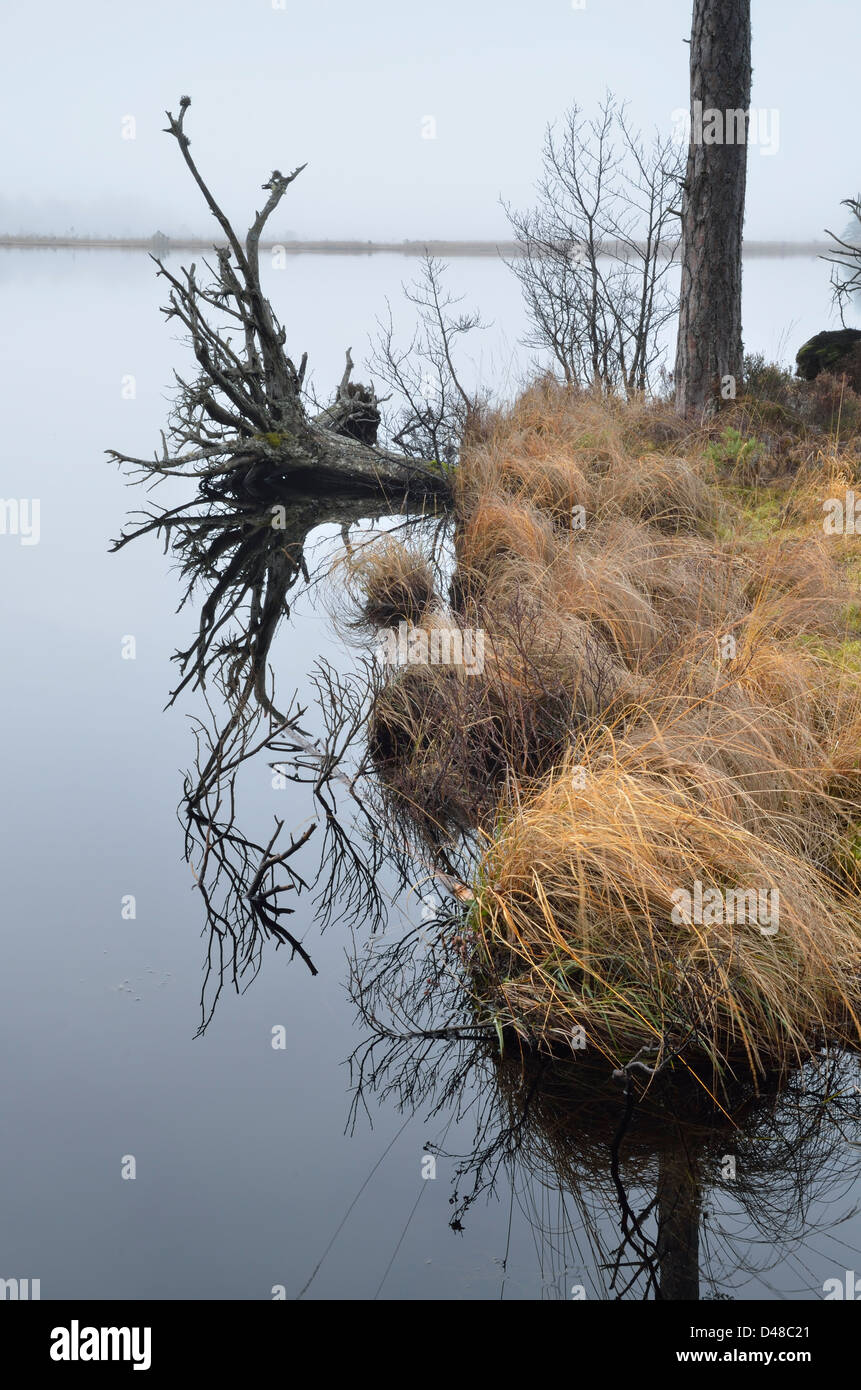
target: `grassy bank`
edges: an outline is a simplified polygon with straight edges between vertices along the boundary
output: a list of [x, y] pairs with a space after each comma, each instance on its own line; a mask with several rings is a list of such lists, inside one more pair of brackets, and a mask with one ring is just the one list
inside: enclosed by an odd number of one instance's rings
[[453, 574], [442, 593], [437, 572], [420, 549], [389, 540], [353, 559], [351, 576], [367, 623], [482, 632], [483, 670], [428, 663], [394, 668], [375, 699], [369, 743], [391, 795], [440, 847], [467, 830], [479, 833], [482, 852], [464, 933], [473, 988], [481, 1013], [534, 1047], [598, 1049], [616, 1067], [642, 1050], [648, 1065], [695, 1056], [756, 1076], [804, 1057], [828, 1039], [857, 1044], [861, 1003], [861, 919], [858, 908], [861, 806], [861, 538], [823, 525], [861, 485], [861, 400], [832, 377], [801, 385], [761, 363], [752, 363], [749, 392], [708, 425], [693, 430], [662, 403], [607, 401], [545, 381], [475, 427], [458, 469]]

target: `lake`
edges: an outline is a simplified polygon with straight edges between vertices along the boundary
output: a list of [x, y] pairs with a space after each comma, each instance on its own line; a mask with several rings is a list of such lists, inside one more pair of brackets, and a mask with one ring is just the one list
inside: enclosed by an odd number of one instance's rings
[[[3, 867], [5, 934], [0, 1000], [3, 1039], [2, 1278], [40, 1279], [42, 1298], [203, 1299], [554, 1299], [619, 1297], [627, 1281], [611, 1284], [622, 1220], [610, 1158], [622, 1096], [604, 1096], [583, 1137], [566, 1131], [552, 1094], [536, 1106], [517, 1066], [500, 1067], [490, 1047], [464, 1059], [443, 1039], [403, 1048], [357, 1107], [347, 1060], [370, 1036], [349, 989], [350, 958], [368, 947], [369, 924], [338, 911], [321, 935], [314, 891], [294, 895], [289, 928], [308, 948], [319, 974], [267, 944], [259, 973], [237, 994], [228, 980], [206, 1029], [198, 1034], [207, 944], [203, 904], [184, 854], [176, 810], [194, 753], [192, 719], [205, 713], [198, 693], [164, 709], [177, 675], [170, 657], [193, 639], [195, 607], [176, 612], [183, 588], [160, 541], [152, 537], [109, 555], [129, 512], [147, 503], [104, 456], [107, 448], [150, 456], [166, 423], [173, 369], [187, 362], [175, 328], [160, 318], [165, 289], [145, 253], [7, 250], [0, 259], [4, 304], [5, 453], [3, 498], [40, 499], [39, 544], [0, 535], [6, 638]], [[858, 1149], [841, 1126], [804, 1130], [815, 1074], [774, 1118], [767, 1105], [750, 1142], [764, 1154], [743, 1182], [730, 1176], [723, 1143], [700, 1150], [699, 1297], [820, 1300], [825, 1282], [855, 1267], [860, 1243]], [[359, 367], [371, 328], [390, 300], [397, 327], [408, 337], [411, 320], [399, 288], [417, 266], [401, 257], [298, 256], [266, 280], [294, 356], [307, 349], [319, 397], [329, 397], [349, 346]], [[829, 325], [828, 267], [816, 259], [754, 259], [745, 266], [745, 346], [789, 361], [805, 338]], [[505, 266], [484, 258], [453, 260], [447, 282], [493, 323], [471, 351], [470, 373], [505, 395], [529, 370], [518, 285]], [[338, 597], [325, 580], [299, 596], [272, 649], [277, 691], [313, 701], [310, 673], [320, 657], [347, 673], [361, 657], [331, 616]], [[265, 845], [276, 816], [298, 835], [315, 814], [309, 786], [279, 781], [264, 758], [243, 768], [241, 819]], [[629, 1144], [622, 1175], [632, 1209], [644, 1207], [673, 1164], [645, 1129]], [[420, 922], [427, 889], [420, 871], [406, 890], [384, 871], [380, 888], [394, 897], [385, 942]], [[339, 545], [339, 526], [329, 523], [310, 538], [318, 574]], [[851, 1092], [858, 1070], [837, 1060], [839, 1087]], [[165, 506], [182, 500], [180, 482], [154, 495]], [[313, 839], [299, 862], [315, 873]], [[624, 1296], [643, 1297], [642, 1278]], [[312, 705], [307, 727], [322, 728]]]

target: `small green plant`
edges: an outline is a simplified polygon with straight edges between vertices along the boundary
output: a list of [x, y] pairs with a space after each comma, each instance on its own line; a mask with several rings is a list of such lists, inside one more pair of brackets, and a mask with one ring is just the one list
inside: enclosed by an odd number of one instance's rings
[[706, 450], [706, 455], [718, 470], [729, 472], [744, 485], [750, 485], [757, 480], [759, 462], [762, 456], [763, 446], [755, 436], [746, 439], [734, 426], [726, 426], [717, 440], [710, 443]]

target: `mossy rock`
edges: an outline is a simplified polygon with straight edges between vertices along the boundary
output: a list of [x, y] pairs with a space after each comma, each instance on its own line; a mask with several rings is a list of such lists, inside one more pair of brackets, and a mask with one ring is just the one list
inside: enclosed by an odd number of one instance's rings
[[832, 372], [838, 369], [852, 354], [857, 345], [861, 340], [861, 330], [845, 328], [840, 330], [824, 331], [814, 336], [800, 348], [796, 356], [797, 375], [811, 382], [822, 372]]

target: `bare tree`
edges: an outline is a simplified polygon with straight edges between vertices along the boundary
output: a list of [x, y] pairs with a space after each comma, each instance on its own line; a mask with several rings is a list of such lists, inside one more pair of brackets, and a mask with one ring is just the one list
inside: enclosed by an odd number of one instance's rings
[[276, 169], [262, 188], [269, 194], [242, 243], [199, 172], [183, 125], [191, 99], [183, 96], [177, 118], [169, 111], [167, 132], [176, 140], [183, 158], [223, 234], [225, 243], [215, 248], [216, 266], [204, 262], [207, 275], [201, 280], [194, 264], [174, 275], [158, 257], [153, 258], [170, 287], [165, 315], [184, 326], [200, 371], [194, 381], [175, 376], [179, 390], [170, 421], [169, 440], [162, 434], [162, 451], [153, 459], [138, 459], [110, 450], [113, 457], [151, 480], [164, 476], [195, 477], [202, 486], [259, 504], [274, 494], [283, 501], [285, 489], [322, 491], [343, 485], [445, 493], [448, 484], [438, 463], [391, 452], [376, 445], [377, 406], [373, 391], [350, 382], [352, 362], [348, 349], [346, 369], [332, 406], [316, 416], [309, 415], [303, 391], [307, 361], [305, 354], [297, 366], [285, 350], [286, 335], [260, 285], [259, 246], [263, 228], [304, 165], [285, 175]]
[[741, 286], [742, 246], [751, 83], [751, 37], [750, 0], [694, 0], [690, 58], [691, 131], [682, 202], [682, 268], [680, 312], [674, 379], [676, 408], [681, 415], [715, 406], [721, 401], [721, 383], [725, 377], [742, 378]]
[[466, 388], [456, 361], [462, 338], [486, 327], [478, 313], [461, 311], [462, 297], [453, 297], [443, 286], [447, 265], [426, 253], [419, 276], [411, 284], [402, 286], [405, 297], [418, 310], [418, 321], [410, 343], [403, 349], [396, 344], [390, 305], [386, 321], [379, 322], [379, 330], [370, 364], [372, 372], [389, 387], [397, 404], [389, 419], [383, 419], [391, 442], [411, 458], [433, 458], [450, 467], [456, 463], [462, 442], [480, 417], [487, 399], [480, 392]]
[[845, 313], [861, 292], [861, 193], [855, 197], [843, 200], [841, 205], [849, 209], [854, 220], [841, 238], [826, 228], [827, 234], [834, 244], [829, 254], [822, 257], [833, 265], [831, 280], [834, 303], [840, 314], [841, 323], [845, 326]]
[[678, 308], [666, 282], [679, 238], [674, 206], [681, 175], [682, 154], [670, 136], [655, 135], [649, 144], [629, 123], [624, 107], [608, 92], [595, 119], [587, 120], [576, 104], [567, 112], [560, 131], [551, 126], [546, 133], [536, 207], [523, 213], [505, 206], [512, 229], [521, 245], [522, 255], [509, 263], [520, 282], [533, 327], [531, 345], [551, 351], [567, 382], [600, 386], [604, 391], [645, 392], [661, 356], [660, 331]]

